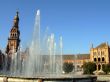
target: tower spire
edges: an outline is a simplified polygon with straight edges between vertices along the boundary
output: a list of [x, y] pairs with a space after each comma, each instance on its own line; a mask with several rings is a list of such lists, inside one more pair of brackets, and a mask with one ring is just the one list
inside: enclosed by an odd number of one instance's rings
[[19, 12], [17, 10], [16, 13], [18, 17]]
[[16, 11], [16, 16], [14, 18], [14, 23], [13, 27], [14, 27], [18, 28], [19, 18], [19, 13], [20, 12]]

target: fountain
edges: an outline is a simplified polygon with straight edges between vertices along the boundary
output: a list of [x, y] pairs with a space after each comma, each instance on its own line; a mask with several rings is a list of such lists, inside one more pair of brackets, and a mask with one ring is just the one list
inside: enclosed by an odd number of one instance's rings
[[[35, 22], [33, 36], [31, 44], [29, 48], [25, 54], [26, 58], [22, 58], [21, 55], [20, 47], [19, 46], [18, 52], [14, 53], [14, 47], [12, 50], [13, 54], [12, 56], [12, 60], [11, 64], [10, 69], [8, 72], [5, 70], [7, 66], [6, 65], [6, 64], [4, 65], [5, 69], [4, 68], [3, 73], [7, 78], [5, 78], [5, 80], [8, 79], [9, 82], [13, 81], [15, 82], [19, 81], [20, 82], [36, 81], [37, 82], [74, 82], [72, 81], [79, 82], [94, 82], [96, 81], [96, 77], [92, 76], [81, 76], [81, 77], [71, 74], [66, 74], [66, 75], [61, 72], [63, 72], [62, 67], [63, 60], [62, 56], [63, 52], [63, 46], [62, 37], [60, 37], [59, 42], [59, 48], [60, 52], [59, 55], [56, 51], [57, 45], [55, 41], [55, 37], [54, 34], [49, 35], [46, 39], [45, 44], [46, 45], [42, 45], [41, 41], [40, 32], [40, 10], [37, 10], [37, 13], [35, 18]], [[46, 47], [45, 48], [45, 49], [42, 48]]]

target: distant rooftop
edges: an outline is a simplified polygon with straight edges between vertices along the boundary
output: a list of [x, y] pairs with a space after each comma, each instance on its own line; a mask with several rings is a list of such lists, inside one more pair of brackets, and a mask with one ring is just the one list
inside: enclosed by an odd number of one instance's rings
[[69, 60], [78, 59], [90, 59], [90, 54], [76, 54], [78, 55], [70, 54], [72, 55], [65, 54], [67, 55], [63, 55], [63, 59], [65, 60]]

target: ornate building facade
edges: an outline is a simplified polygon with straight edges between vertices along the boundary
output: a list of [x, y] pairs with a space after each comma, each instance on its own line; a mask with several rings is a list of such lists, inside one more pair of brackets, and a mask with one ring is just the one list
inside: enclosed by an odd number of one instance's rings
[[13, 52], [17, 52], [18, 48], [20, 44], [20, 38], [18, 37], [20, 37], [19, 24], [19, 18], [18, 14], [20, 13], [16, 12], [16, 16], [14, 17], [12, 29], [11, 28], [10, 34], [8, 40], [7, 49], [6, 47], [6, 52], [8, 55], [10, 51], [13, 50], [15, 51]]
[[96, 47], [93, 47], [93, 44], [90, 50], [90, 54], [78, 54], [76, 59], [74, 56], [76, 55], [67, 55], [63, 56], [64, 58], [64, 62], [69, 62], [73, 63], [74, 66], [74, 64], [77, 65], [77, 68], [81, 68], [85, 62], [94, 62], [96, 65], [96, 71], [102, 71], [102, 68], [104, 64], [110, 64], [110, 45], [109, 47], [108, 43], [102, 43]]
[[101, 44], [95, 48], [92, 47], [90, 50], [90, 60], [91, 62], [95, 62], [96, 63], [96, 67], [97, 71], [102, 70], [102, 69], [103, 64], [107, 64], [110, 63], [110, 45], [109, 47], [108, 43], [103, 43]]

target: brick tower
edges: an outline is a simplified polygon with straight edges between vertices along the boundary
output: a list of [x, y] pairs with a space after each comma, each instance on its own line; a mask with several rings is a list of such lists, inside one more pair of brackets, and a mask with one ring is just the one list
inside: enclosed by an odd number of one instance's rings
[[20, 44], [20, 38], [18, 37], [20, 37], [19, 24], [19, 18], [18, 14], [19, 14], [17, 10], [16, 15], [15, 17], [14, 17], [12, 29], [10, 30], [10, 34], [8, 40], [7, 48], [6, 49], [6, 53], [9, 54], [9, 53], [13, 48], [15, 53], [16, 51], [17, 53], [18, 48]]

